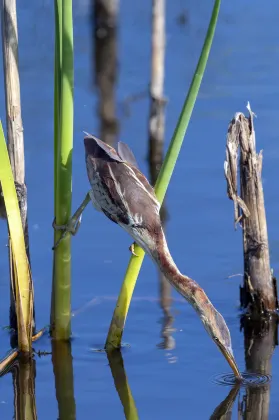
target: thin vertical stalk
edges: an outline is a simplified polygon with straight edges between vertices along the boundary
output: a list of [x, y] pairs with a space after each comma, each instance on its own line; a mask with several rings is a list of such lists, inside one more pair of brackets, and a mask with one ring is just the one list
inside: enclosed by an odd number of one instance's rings
[[[155, 192], [159, 202], [162, 203], [174, 169], [184, 138], [190, 119], [204, 73], [212, 43], [218, 18], [221, 0], [215, 0], [211, 18], [205, 40], [197, 66], [186, 98], [165, 159], [161, 168], [155, 187]], [[137, 256], [132, 255], [128, 266], [110, 326], [106, 342], [106, 349], [109, 350], [120, 347], [124, 327], [132, 296], [136, 282], [144, 257], [144, 251], [137, 245], [135, 245], [135, 253]]]
[[165, 0], [153, 0], [152, 17], [152, 37], [151, 60], [151, 64], [150, 99], [149, 130], [149, 154], [150, 174], [151, 184], [154, 185], [158, 176], [163, 161], [164, 147], [164, 140], [165, 118], [164, 110], [166, 101], [164, 97], [164, 74], [165, 52]]
[[[158, 176], [164, 157], [165, 106], [166, 102], [164, 95], [165, 51], [165, 0], [153, 0], [152, 13], [151, 64], [150, 99], [149, 130], [149, 168], [151, 184], [154, 185]], [[169, 326], [172, 318], [170, 313], [171, 297], [171, 285], [159, 270], [159, 282], [160, 304], [163, 310], [165, 323]], [[161, 208], [160, 213], [163, 229], [165, 230], [166, 211], [165, 204]], [[167, 336], [164, 326], [162, 329], [162, 335]]]
[[164, 112], [165, 100], [163, 95], [164, 85], [164, 72], [165, 50], [165, 0], [153, 0], [152, 15], [152, 38], [151, 61], [150, 103], [149, 130], [149, 156], [152, 166], [156, 172], [156, 179], [158, 174], [158, 168], [162, 163], [165, 119]]
[[[72, 181], [72, 159], [73, 137], [73, 35], [72, 4], [72, 0], [56, 0], [56, 33], [55, 37], [56, 41], [55, 54], [56, 54], [55, 67], [55, 110], [57, 114], [55, 116], [55, 168], [56, 172], [55, 179], [55, 220], [57, 225], [63, 225], [67, 223], [71, 215]], [[60, 246], [54, 249], [53, 285], [52, 300], [51, 329], [53, 338], [58, 339], [69, 339], [71, 332], [71, 236], [67, 234], [61, 241]], [[61, 233], [55, 233], [55, 243], [59, 238]], [[62, 70], [59, 73], [59, 64]]]
[[[18, 34], [17, 23], [16, 0], [2, 0], [2, 39], [3, 61], [5, 88], [6, 112], [7, 134], [7, 140], [8, 150], [15, 183], [16, 182], [22, 223], [23, 227], [26, 252], [30, 264], [28, 227], [27, 216], [27, 190], [25, 184], [25, 169], [24, 146], [24, 141], [21, 110], [20, 83], [18, 60]], [[10, 326], [15, 329], [17, 328], [17, 320], [15, 300], [15, 274], [12, 268], [14, 265], [12, 258], [11, 249], [9, 248], [11, 288], [10, 299], [11, 299], [10, 316]], [[32, 326], [35, 328], [35, 321]]]

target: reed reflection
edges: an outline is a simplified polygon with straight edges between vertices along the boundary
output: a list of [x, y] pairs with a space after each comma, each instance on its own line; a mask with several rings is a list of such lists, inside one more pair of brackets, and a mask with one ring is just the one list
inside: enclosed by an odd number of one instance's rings
[[[157, 345], [157, 347], [162, 349], [171, 350], [175, 348], [175, 340], [172, 335], [172, 334], [175, 330], [173, 327], [173, 323], [174, 319], [170, 312], [166, 312], [165, 308], [164, 307], [161, 302], [161, 306], [163, 311], [162, 323], [161, 334], [162, 341]], [[160, 281], [161, 287], [162, 285], [162, 278]]]
[[[158, 346], [165, 349], [171, 349], [175, 347], [175, 341], [171, 334], [172, 331], [174, 331], [172, 327], [174, 319], [171, 313], [171, 306], [172, 302], [171, 293], [171, 285], [163, 275], [159, 271], [159, 286], [160, 304], [163, 313], [161, 335], [163, 341]], [[149, 139], [149, 151], [148, 160], [150, 179], [151, 185], [155, 184], [157, 178], [163, 162], [164, 157], [163, 148], [163, 140], [161, 137], [159, 142], [155, 137], [150, 134]], [[165, 228], [167, 219], [167, 210], [165, 202], [161, 208], [160, 213], [162, 222], [162, 226], [165, 232]], [[160, 135], [164, 134], [161, 126], [160, 125]]]
[[119, 7], [118, 0], [91, 0], [91, 14], [93, 47], [92, 52], [94, 75], [94, 80], [93, 85], [96, 87], [98, 95], [98, 112], [100, 123], [100, 138], [105, 142], [113, 146], [118, 129], [118, 122], [116, 117], [115, 92], [115, 88], [117, 80], [118, 71], [117, 54], [117, 29], [118, 7]]
[[12, 374], [13, 379], [14, 397], [14, 420], [36, 420], [37, 418], [35, 392], [36, 363], [34, 359], [28, 357], [28, 358], [19, 357], [13, 364], [10, 370]]
[[74, 388], [73, 369], [71, 349], [71, 342], [56, 341], [52, 340], [52, 357], [53, 369], [55, 380], [56, 397], [58, 404], [58, 416], [59, 420], [76, 420], [76, 409], [74, 393]]
[[[256, 322], [243, 317], [242, 322], [242, 326], [244, 333], [245, 355], [246, 368], [247, 372], [258, 373], [262, 375], [271, 375], [271, 360], [276, 345], [278, 345], [278, 321], [274, 318], [270, 320], [263, 320]], [[267, 384], [256, 387], [247, 387], [245, 393], [241, 398], [239, 405], [239, 415], [241, 419], [248, 420], [267, 420], [269, 415], [270, 395], [270, 381]]]
[[127, 376], [125, 370], [121, 350], [115, 350], [115, 351], [107, 353], [107, 356], [114, 381], [115, 387], [120, 399], [124, 410], [125, 418], [131, 420], [135, 420], [139, 419], [137, 409], [129, 385]]
[[[164, 95], [165, 52], [165, 0], [152, 0], [152, 19], [151, 42], [151, 69], [149, 90], [150, 104], [148, 128], [148, 158], [150, 179], [151, 185], [155, 184], [163, 162], [164, 156], [165, 109], [166, 101]], [[175, 347], [175, 341], [171, 335], [173, 320], [170, 309], [171, 305], [171, 285], [159, 271], [159, 283], [160, 303], [163, 313], [161, 336], [164, 340], [157, 346], [166, 349], [171, 349]], [[163, 204], [160, 211], [162, 226], [165, 231], [167, 212], [165, 204]]]
[[[239, 392], [238, 405], [238, 419], [249, 420], [267, 420], [269, 417], [270, 393], [270, 378], [272, 374], [271, 360], [275, 348], [278, 344], [278, 320], [275, 316], [270, 319], [262, 319], [258, 321], [252, 320], [247, 316], [241, 317], [241, 327], [244, 333], [245, 362], [246, 366], [245, 379], [246, 383], [242, 384], [236, 384], [229, 392], [228, 396], [217, 407], [210, 418], [212, 420], [230, 420], [232, 415], [231, 411], [238, 392]], [[251, 381], [249, 384], [249, 373], [251, 373]]]
[[[171, 334], [174, 330], [172, 326], [174, 321], [174, 319], [171, 313], [171, 306], [172, 302], [171, 293], [171, 285], [163, 275], [159, 271], [159, 288], [160, 304], [163, 313], [162, 322], [161, 336], [164, 340], [157, 346], [164, 349], [173, 349], [175, 346], [175, 341]], [[154, 185], [156, 181], [158, 175], [164, 158], [163, 153], [162, 142], [153, 142], [150, 137], [150, 142], [152, 142], [152, 147], [150, 143], [149, 156], [149, 171], [150, 175], [151, 185]], [[163, 204], [160, 211], [163, 229], [165, 230], [167, 215], [167, 211], [166, 206], [167, 205]]]

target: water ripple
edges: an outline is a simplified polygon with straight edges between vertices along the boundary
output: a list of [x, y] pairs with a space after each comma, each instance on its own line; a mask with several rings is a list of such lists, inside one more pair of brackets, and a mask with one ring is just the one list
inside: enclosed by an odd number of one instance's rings
[[230, 386], [235, 386], [238, 382], [240, 386], [245, 387], [258, 387], [266, 385], [270, 383], [271, 379], [271, 375], [264, 375], [264, 374], [244, 372], [243, 374], [242, 372], [242, 380], [238, 380], [234, 375], [235, 374], [222, 374], [218, 375], [213, 378], [213, 382], [219, 384], [217, 385]]

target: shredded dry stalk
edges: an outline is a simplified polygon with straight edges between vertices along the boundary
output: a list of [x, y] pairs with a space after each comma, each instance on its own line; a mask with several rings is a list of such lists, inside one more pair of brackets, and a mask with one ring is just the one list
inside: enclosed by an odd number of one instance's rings
[[[267, 228], [261, 175], [262, 171], [262, 151], [257, 154], [253, 119], [254, 115], [248, 102], [249, 117], [245, 117], [243, 113], [237, 113], [229, 125], [227, 137], [226, 152], [226, 160], [224, 165], [228, 196], [234, 203], [234, 220], [235, 226], [240, 223], [243, 230], [244, 264], [244, 284], [241, 290], [241, 305], [257, 315], [275, 310], [278, 306], [276, 289], [270, 267], [270, 263]], [[239, 163], [240, 179], [240, 191], [238, 191], [238, 152], [240, 151]]]

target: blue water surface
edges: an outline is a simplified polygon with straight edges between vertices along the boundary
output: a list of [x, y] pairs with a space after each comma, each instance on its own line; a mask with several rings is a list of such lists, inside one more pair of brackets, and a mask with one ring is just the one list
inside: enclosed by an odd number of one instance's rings
[[[241, 229], [234, 231], [232, 202], [228, 200], [223, 168], [227, 127], [235, 112], [245, 112], [248, 99], [258, 117], [255, 121], [258, 150], [264, 149], [263, 178], [272, 266], [278, 274], [279, 262], [278, 138], [279, 102], [279, 39], [278, 35], [279, 3], [273, 0], [266, 7], [258, 0], [252, 3], [237, 0], [223, 2], [212, 50], [199, 95], [167, 196], [168, 221], [167, 236], [170, 249], [180, 270], [198, 281], [226, 320], [231, 332], [234, 352], [241, 371], [245, 370], [243, 333], [240, 329], [239, 294], [240, 277], [227, 277], [243, 272]], [[230, 373], [229, 367], [208, 336], [193, 309], [174, 290], [172, 308], [175, 348], [160, 350], [162, 311], [159, 305], [158, 274], [151, 260], [146, 257], [137, 283], [124, 334], [124, 341], [131, 345], [123, 350], [125, 370], [140, 419], [209, 419], [214, 410], [228, 394], [229, 388], [218, 385], [212, 379], [216, 374]], [[92, 351], [103, 346], [117, 297], [130, 255], [128, 250], [131, 240], [126, 233], [89, 205], [85, 212], [79, 233], [72, 241], [72, 306], [74, 313], [72, 324], [73, 339], [72, 346], [76, 418], [124, 419], [123, 408], [116, 390], [106, 354]], [[53, 0], [23, 0], [17, 2], [18, 14], [21, 92], [24, 133], [32, 268], [35, 287], [36, 318], [38, 329], [49, 322], [52, 270], [53, 212], [53, 89], [54, 21]], [[122, 0], [120, 4], [118, 42], [118, 59], [119, 71], [115, 94], [120, 139], [131, 146], [143, 172], [148, 175], [147, 151], [149, 102], [147, 93], [150, 78], [151, 0], [134, 1]], [[166, 114], [165, 149], [169, 143], [197, 62], [208, 24], [213, 3], [200, 0], [173, 0], [166, 2], [166, 45], [165, 94], [168, 99]], [[83, 130], [99, 135], [99, 121], [97, 112], [98, 92], [93, 86], [94, 69], [92, 65], [92, 35], [90, 16], [90, 0], [73, 0], [75, 52], [75, 110], [73, 172], [73, 211], [78, 207], [89, 187], [84, 159]], [[36, 399], [37, 415], [40, 420], [59, 418], [51, 356], [36, 357]], [[0, 326], [8, 325], [9, 291], [6, 226], [2, 221], [0, 232]], [[0, 418], [13, 419], [14, 407], [12, 378], [9, 374], [0, 379]], [[269, 419], [276, 419], [278, 413], [279, 363], [278, 350], [276, 347], [272, 360], [272, 379], [270, 390]], [[140, 100], [131, 103], [129, 117], [124, 114], [122, 105], [126, 98], [144, 91]], [[9, 334], [3, 329], [0, 333], [0, 356], [4, 356], [9, 347]], [[50, 339], [46, 335], [34, 345], [37, 350], [51, 351]], [[4, 86], [0, 84], [0, 118], [5, 121]], [[236, 402], [231, 418], [238, 419]], [[184, 24], [178, 17], [185, 15]]]

